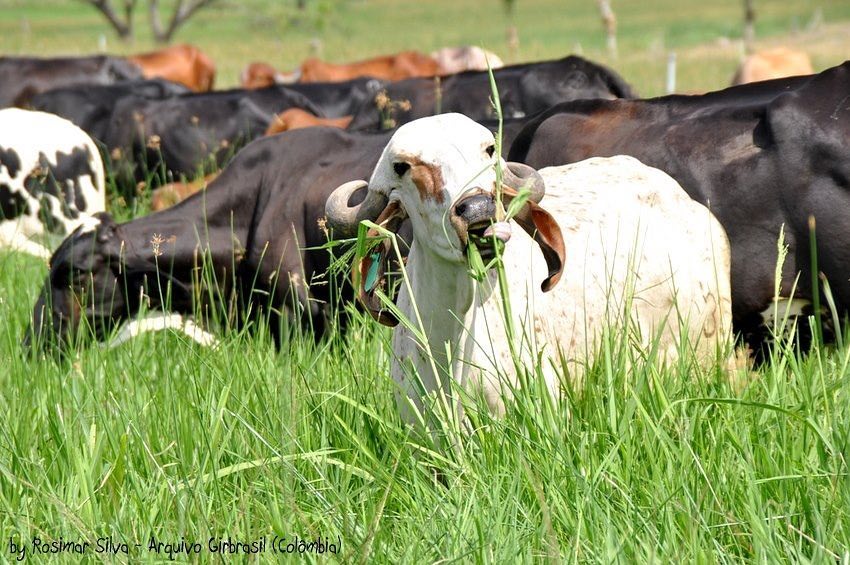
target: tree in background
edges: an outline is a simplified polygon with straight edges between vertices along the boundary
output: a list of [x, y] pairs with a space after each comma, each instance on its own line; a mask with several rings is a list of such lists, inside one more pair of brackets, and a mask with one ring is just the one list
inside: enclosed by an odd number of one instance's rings
[[[176, 0], [173, 11], [167, 25], [163, 26], [160, 14], [160, 7], [159, 0], [147, 0], [150, 25], [156, 42], [166, 43], [170, 42], [177, 30], [199, 10], [212, 4], [217, 0]], [[134, 34], [133, 17], [135, 11], [138, 6], [138, 0], [121, 0], [119, 8], [121, 15], [117, 12], [111, 0], [81, 0], [97, 9], [107, 20], [122, 40], [131, 40]]]
[[755, 38], [755, 24], [756, 16], [754, 4], [755, 4], [754, 0], [744, 0], [744, 27], [743, 36], [745, 48], [747, 52], [752, 52]]

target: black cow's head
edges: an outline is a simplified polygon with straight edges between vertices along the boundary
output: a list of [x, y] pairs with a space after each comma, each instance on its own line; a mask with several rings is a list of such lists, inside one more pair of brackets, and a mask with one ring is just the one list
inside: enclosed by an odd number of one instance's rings
[[121, 57], [108, 57], [105, 62], [104, 69], [108, 83], [119, 82], [133, 80], [140, 80], [144, 78], [141, 68], [132, 62]]
[[93, 228], [80, 227], [67, 237], [53, 255], [50, 262], [50, 271], [33, 310], [31, 322], [24, 339], [24, 346], [46, 347], [57, 346], [64, 348], [70, 344], [81, 327], [89, 328], [98, 339], [107, 334], [127, 310], [131, 302], [138, 303], [138, 297], [131, 298], [127, 296], [127, 282], [122, 272], [122, 244], [118, 226], [107, 213], [96, 214], [100, 224]]
[[635, 93], [627, 83], [615, 72], [611, 69], [576, 56], [569, 56], [550, 65], [541, 65], [530, 68], [521, 78], [521, 88], [524, 95], [524, 106], [528, 109], [541, 110], [561, 102], [583, 99], [602, 99], [635, 98]]

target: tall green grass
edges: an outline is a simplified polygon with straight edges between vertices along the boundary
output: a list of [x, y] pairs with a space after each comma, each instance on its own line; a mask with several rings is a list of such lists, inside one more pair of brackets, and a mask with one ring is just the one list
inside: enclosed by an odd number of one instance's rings
[[[343, 561], [422, 562], [447, 558], [483, 562], [535, 561], [549, 557], [559, 561], [846, 561], [850, 547], [850, 483], [846, 462], [850, 432], [850, 352], [824, 349], [804, 358], [791, 348], [781, 350], [743, 386], [731, 382], [718, 370], [698, 371], [685, 361], [662, 371], [625, 355], [601, 356], [580, 388], [553, 402], [531, 390], [521, 391], [503, 419], [493, 419], [473, 401], [469, 411], [474, 427], [457, 452], [437, 452], [412, 441], [397, 416], [388, 375], [387, 332], [359, 317], [348, 334], [317, 343], [296, 335], [277, 352], [266, 335], [231, 332], [216, 349], [201, 349], [174, 333], [149, 334], [110, 351], [87, 347], [66, 360], [27, 360], [17, 345], [45, 267], [15, 255], [1, 257], [0, 396], [0, 523], [4, 552], [9, 538], [31, 544], [33, 537], [98, 540], [102, 536], [143, 545], [121, 561], [162, 561], [164, 556], [146, 551], [150, 536], [174, 543], [220, 537], [248, 540], [266, 535], [341, 538]], [[609, 336], [608, 350], [617, 351], [619, 337]], [[201, 561], [214, 559], [205, 549]]]

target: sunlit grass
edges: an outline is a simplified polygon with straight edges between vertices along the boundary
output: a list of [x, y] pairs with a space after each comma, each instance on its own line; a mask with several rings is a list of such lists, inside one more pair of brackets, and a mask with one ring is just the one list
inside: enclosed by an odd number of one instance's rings
[[[344, 560], [377, 557], [391, 562], [431, 561], [444, 557], [500, 562], [554, 557], [571, 561], [721, 560], [811, 560], [819, 562], [846, 558], [850, 540], [850, 484], [846, 463], [850, 433], [850, 352], [826, 350], [804, 359], [792, 351], [780, 352], [743, 387], [729, 382], [720, 371], [695, 371], [686, 361], [663, 371], [626, 356], [600, 357], [583, 386], [551, 405], [531, 391], [521, 392], [503, 420], [493, 420], [482, 407], [470, 406], [475, 431], [463, 440], [462, 450], [442, 455], [412, 444], [393, 404], [385, 330], [361, 317], [348, 334], [320, 342], [296, 337], [277, 352], [266, 335], [231, 334], [215, 349], [201, 349], [175, 334], [146, 335], [113, 350], [83, 349], [69, 360], [26, 360], [17, 344], [45, 267], [31, 260], [5, 254], [0, 271], [3, 317], [0, 329], [0, 412], [0, 530], [15, 539], [60, 537], [94, 540], [103, 536], [146, 544], [151, 534], [164, 541], [199, 540], [217, 536], [251, 540], [265, 535], [342, 537]], [[157, 557], [142, 547], [131, 559]]]

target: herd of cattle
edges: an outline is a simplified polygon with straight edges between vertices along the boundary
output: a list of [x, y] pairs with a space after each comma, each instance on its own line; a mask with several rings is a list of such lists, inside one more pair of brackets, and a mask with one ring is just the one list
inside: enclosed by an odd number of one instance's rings
[[[396, 325], [398, 313], [420, 317], [432, 343], [422, 343], [406, 325], [397, 326], [395, 344], [400, 359], [392, 370], [399, 383], [409, 382], [411, 365], [425, 381], [435, 356], [460, 380], [481, 384], [496, 410], [502, 394], [484, 368], [510, 365], [504, 354], [547, 346], [550, 354], [576, 361], [615, 311], [622, 290], [629, 287], [636, 298], [628, 309], [645, 345], [653, 343], [669, 358], [685, 340], [700, 352], [711, 339], [736, 334], [757, 352], [769, 334], [765, 322], [784, 300], [808, 314], [816, 294], [827, 304], [822, 286], [813, 287], [813, 266], [827, 284], [840, 317], [850, 310], [850, 62], [813, 74], [742, 84], [706, 94], [642, 99], [612, 70], [579, 57], [507, 66], [477, 48], [460, 48], [427, 55], [409, 52], [345, 66], [308, 60], [292, 74], [255, 62], [243, 74], [244, 88], [210, 92], [215, 72], [211, 61], [194, 47], [182, 46], [134, 57], [0, 58], [0, 245], [50, 258], [50, 271], [34, 310], [26, 342], [66, 343], [83, 321], [102, 338], [145, 308], [191, 316], [225, 304], [238, 324], [263, 315], [277, 339], [283, 316], [322, 335], [329, 320], [329, 306], [356, 298], [383, 323]], [[328, 273], [334, 257], [324, 245], [330, 237], [351, 237], [364, 218], [401, 232], [411, 284], [398, 292], [396, 311], [381, 301], [385, 274], [400, 267], [386, 243], [355, 265], [353, 286], [346, 275]], [[530, 278], [511, 281], [511, 304], [523, 304], [519, 322], [534, 324], [525, 344], [501, 345], [492, 318], [502, 309], [491, 284], [474, 285], [465, 266], [467, 243], [476, 242], [486, 261], [497, 240], [507, 241], [504, 258], [513, 277], [526, 272]], [[104, 164], [134, 184], [198, 178], [194, 183], [162, 186], [153, 203], [164, 210], [119, 225], [105, 211]], [[525, 184], [534, 188], [511, 223], [503, 221], [493, 197], [496, 187], [510, 202]], [[492, 67], [503, 118], [502, 156], [494, 154], [496, 119], [487, 64]], [[52, 254], [32, 237], [45, 233], [67, 236]], [[780, 237], [788, 249], [776, 294], [775, 281]], [[493, 166], [502, 163], [504, 187], [498, 187]], [[413, 385], [401, 386], [417, 404]]]

